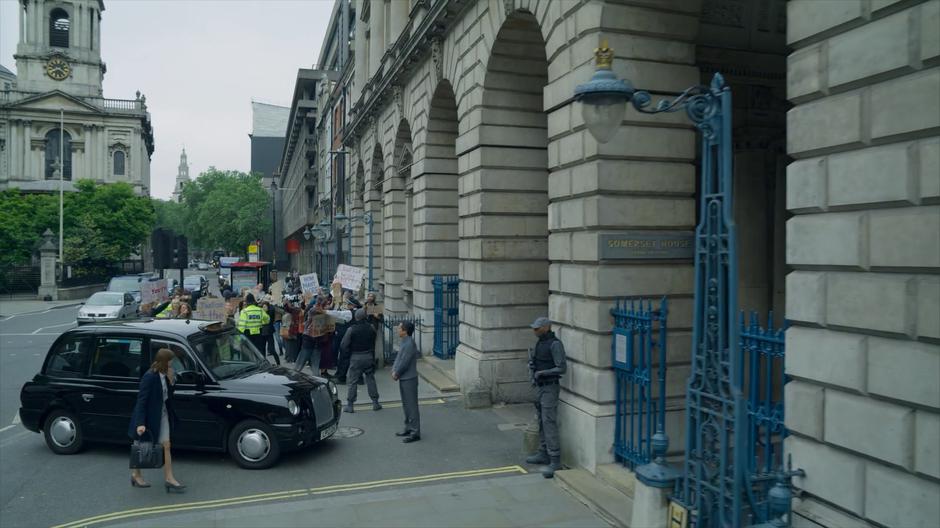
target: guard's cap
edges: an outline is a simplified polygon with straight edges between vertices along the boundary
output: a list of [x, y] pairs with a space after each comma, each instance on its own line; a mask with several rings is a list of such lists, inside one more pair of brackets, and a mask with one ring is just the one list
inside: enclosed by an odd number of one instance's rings
[[531, 325], [530, 323], [530, 328], [534, 329], [544, 327], [552, 324], [551, 320], [547, 317], [538, 317]]

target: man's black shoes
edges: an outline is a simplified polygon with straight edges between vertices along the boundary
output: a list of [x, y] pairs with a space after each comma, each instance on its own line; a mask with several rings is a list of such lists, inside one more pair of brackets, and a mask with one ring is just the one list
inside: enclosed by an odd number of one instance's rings
[[403, 430], [405, 431], [395, 432], [395, 436], [402, 437], [410, 436], [411, 435], [411, 431], [407, 430]]
[[403, 443], [409, 443], [418, 441], [421, 439], [420, 435], [416, 434], [412, 434], [403, 438]]

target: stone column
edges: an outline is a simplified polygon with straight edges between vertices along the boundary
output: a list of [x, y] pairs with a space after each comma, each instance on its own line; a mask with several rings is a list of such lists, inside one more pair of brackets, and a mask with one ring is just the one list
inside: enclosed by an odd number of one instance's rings
[[361, 13], [366, 2], [371, 0], [359, 0], [356, 11], [354, 48], [355, 58], [354, 87], [352, 104], [359, 100], [366, 82], [369, 78], [369, 50], [366, 35], [366, 25], [361, 19]]
[[387, 37], [392, 46], [401, 36], [407, 25], [409, 14], [409, 2], [402, 0], [391, 2], [389, 30], [391, 34]]
[[41, 257], [41, 283], [38, 289], [38, 299], [43, 300], [58, 300], [58, 295], [56, 279], [56, 271], [57, 247], [53, 241], [54, 233], [48, 228], [43, 234], [43, 242], [39, 249]]
[[385, 0], [370, 0], [370, 15], [369, 26], [370, 30], [369, 47], [369, 71], [368, 75], [370, 78], [378, 71], [385, 49]]

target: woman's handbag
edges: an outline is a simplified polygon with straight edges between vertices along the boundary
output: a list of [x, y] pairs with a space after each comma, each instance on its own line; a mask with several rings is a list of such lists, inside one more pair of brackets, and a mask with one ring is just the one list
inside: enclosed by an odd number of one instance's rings
[[164, 457], [163, 446], [157, 444], [152, 441], [152, 437], [149, 430], [144, 434], [150, 436], [150, 440], [144, 440], [141, 438], [134, 440], [131, 446], [129, 468], [136, 469], [161, 468], [164, 464]]

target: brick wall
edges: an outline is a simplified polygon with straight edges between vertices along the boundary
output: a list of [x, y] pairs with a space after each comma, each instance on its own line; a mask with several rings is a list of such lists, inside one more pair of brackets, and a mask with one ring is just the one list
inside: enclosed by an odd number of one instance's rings
[[787, 316], [792, 325], [787, 334], [787, 371], [794, 379], [786, 389], [787, 425], [793, 433], [787, 444], [795, 465], [808, 471], [796, 484], [805, 492], [795, 526], [831, 526], [870, 522], [890, 526], [936, 526], [940, 511], [940, 252], [940, 1], [855, 0], [797, 1], [788, 4], [788, 42], [793, 49], [788, 66], [788, 98], [795, 105], [788, 115], [788, 151], [795, 161], [788, 167], [787, 204], [793, 216], [787, 224], [787, 261], [793, 270], [787, 278]]

